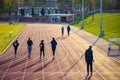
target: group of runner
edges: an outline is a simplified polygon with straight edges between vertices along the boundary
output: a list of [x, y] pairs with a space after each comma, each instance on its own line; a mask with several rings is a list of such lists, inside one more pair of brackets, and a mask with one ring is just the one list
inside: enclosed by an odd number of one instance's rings
[[[92, 62], [94, 62], [93, 57], [93, 55], [92, 46], [88, 46], [90, 47], [85, 51], [85, 59], [87, 66], [87, 72], [89, 75], [89, 68], [90, 70], [91, 75], [93, 71], [92, 66]], [[57, 47], [57, 42], [54, 37], [53, 37], [50, 43], [51, 43], [51, 46], [53, 58], [53, 61], [55, 57], [56, 45]], [[43, 59], [45, 55], [44, 50], [45, 49], [44, 44], [44, 40], [41, 40], [40, 45], [39, 43], [40, 51], [40, 59]], [[33, 42], [30, 38], [30, 36], [27, 41], [28, 51], [28, 57], [31, 58], [31, 54]], [[15, 42], [13, 42], [15, 56], [16, 58], [17, 51], [19, 44], [17, 39]], [[68, 37], [70, 34], [70, 29], [71, 31], [69, 24], [67, 27]], [[64, 29], [63, 25], [61, 29], [62, 35], [63, 37], [64, 34]]]
[[[68, 24], [67, 29], [68, 37], [70, 35], [70, 31], [71, 29], [69, 25]], [[63, 37], [64, 35], [64, 29], [63, 25], [61, 29], [62, 35]]]
[[[28, 55], [29, 58], [31, 58], [31, 54], [33, 42], [30, 37], [29, 37], [27, 41]], [[50, 43], [51, 43], [51, 46], [53, 54], [53, 60], [55, 56], [56, 45], [57, 47], [57, 42], [54, 37], [53, 37]], [[44, 40], [41, 40], [40, 45], [39, 43], [40, 51], [40, 59], [43, 59], [45, 54], [44, 53], [44, 48], [45, 50], [44, 44]], [[14, 54], [16, 58], [17, 51], [19, 44], [17, 39], [14, 43], [13, 41], [14, 53]]]
[[[27, 44], [28, 48], [27, 46], [28, 50], [28, 57], [31, 58], [31, 54], [33, 42], [30, 37], [29, 37], [27, 41]], [[53, 60], [55, 57], [55, 52], [57, 44], [57, 42], [54, 37], [53, 37], [51, 41], [51, 46], [53, 54], [52, 53], [53, 56]], [[44, 58], [45, 55], [44, 50], [44, 40], [41, 40], [40, 45], [39, 43], [40, 51], [40, 59]], [[19, 44], [17, 39], [14, 43], [13, 41], [14, 50], [14, 54], [16, 58], [17, 51]], [[67, 27], [68, 37], [70, 34], [70, 29], [71, 31], [69, 24]], [[63, 25], [61, 29], [62, 33], [62, 37], [64, 34], [64, 29]]]

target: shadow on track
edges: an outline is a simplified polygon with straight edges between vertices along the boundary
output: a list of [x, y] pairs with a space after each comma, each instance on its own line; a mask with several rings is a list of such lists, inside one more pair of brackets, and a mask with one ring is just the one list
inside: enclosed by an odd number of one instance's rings
[[[66, 77], [64, 76], [68, 76], [66, 75], [71, 71], [74, 66], [78, 64], [79, 61], [83, 58], [84, 54], [81, 56], [80, 57], [80, 58], [70, 66], [68, 70], [65, 72], [63, 76]], [[62, 76], [58, 79], [61, 80], [63, 78]]]
[[92, 75], [87, 74], [83, 80], [91, 80]]
[[42, 66], [39, 68], [33, 71], [34, 72], [38, 72], [42, 70], [42, 69], [47, 67], [49, 64], [53, 62], [53, 60], [50, 61], [43, 66]]
[[97, 43], [100, 38], [98, 37], [92, 45], [93, 46]]

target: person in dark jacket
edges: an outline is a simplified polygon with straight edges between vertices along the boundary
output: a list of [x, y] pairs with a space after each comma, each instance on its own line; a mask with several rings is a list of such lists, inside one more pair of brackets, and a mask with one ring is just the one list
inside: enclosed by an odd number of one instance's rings
[[52, 37], [51, 44], [53, 55], [53, 60], [54, 60], [56, 47], [57, 45], [57, 43], [54, 37], [53, 39]]
[[70, 35], [70, 31], [71, 29], [69, 25], [68, 24], [67, 29], [68, 37]]
[[39, 44], [40, 50], [40, 60], [42, 58], [42, 54], [44, 59], [44, 40], [41, 40], [41, 43]]
[[28, 57], [31, 58], [31, 54], [33, 42], [30, 38], [30, 36], [27, 42], [28, 48]]
[[61, 29], [62, 33], [62, 37], [64, 34], [64, 29], [63, 25]]
[[90, 67], [91, 76], [93, 71], [92, 64], [93, 60], [94, 62], [93, 57], [93, 55], [92, 46], [88, 46], [90, 47], [85, 51], [85, 59], [87, 66], [87, 72], [89, 75], [89, 69]]
[[14, 52], [16, 58], [17, 51], [19, 44], [17, 39], [14, 43], [13, 41]]

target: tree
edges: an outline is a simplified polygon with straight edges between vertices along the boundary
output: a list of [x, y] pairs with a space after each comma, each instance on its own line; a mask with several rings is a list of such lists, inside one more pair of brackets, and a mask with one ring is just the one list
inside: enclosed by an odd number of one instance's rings
[[3, 1], [4, 0], [0, 0], [0, 15], [2, 15], [3, 11], [3, 6], [4, 8]]

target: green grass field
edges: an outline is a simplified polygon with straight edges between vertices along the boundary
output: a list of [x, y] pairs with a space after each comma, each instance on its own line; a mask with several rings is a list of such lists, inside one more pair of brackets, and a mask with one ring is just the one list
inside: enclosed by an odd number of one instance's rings
[[[103, 21], [102, 19], [103, 24], [102, 27], [104, 31], [104, 36], [101, 38], [108, 40], [110, 38], [118, 38], [119, 37], [120, 39], [120, 14], [109, 14], [111, 13], [107, 14], [108, 13], [102, 15]], [[100, 14], [95, 14], [94, 17], [94, 19], [92, 19], [92, 16], [89, 16], [89, 17], [85, 19], [85, 24], [84, 22], [85, 26], [84, 24], [84, 30], [98, 36], [100, 32]], [[80, 28], [80, 25], [83, 23], [81, 22], [74, 24], [76, 27]]]
[[[6, 23], [4, 24], [1, 23], [0, 26], [0, 53], [2, 53], [2, 52], [9, 44], [18, 34], [23, 28], [24, 28], [25, 24], [16, 24], [10, 25]], [[9, 36], [9, 33], [12, 32], [12, 36]]]

